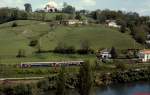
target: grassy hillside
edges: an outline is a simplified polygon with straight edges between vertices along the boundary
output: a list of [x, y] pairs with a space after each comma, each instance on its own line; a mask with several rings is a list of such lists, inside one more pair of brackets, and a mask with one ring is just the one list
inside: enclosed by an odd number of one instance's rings
[[[88, 40], [91, 46], [91, 48], [95, 49], [104, 48], [112, 48], [110, 47], [114, 46], [119, 49], [133, 48], [136, 47], [136, 48], [141, 47], [141, 45], [137, 43], [127, 34], [123, 34], [121, 33], [116, 29], [110, 28], [100, 25], [90, 25], [86, 26], [82, 26], [76, 27], [72, 26], [68, 27], [61, 26], [57, 27], [57, 28], [54, 32], [50, 33], [49, 34], [47, 37], [43, 37], [43, 43], [48, 43], [43, 45], [45, 49], [45, 47], [47, 47], [52, 49], [60, 42], [66, 43], [68, 45], [72, 45], [76, 47], [77, 48], [79, 48], [82, 41], [87, 40]], [[134, 44], [135, 43], [135, 46]]]
[[[53, 60], [74, 59], [82, 59], [81, 56], [72, 55], [66, 56], [60, 56], [56, 54], [35, 55], [33, 55], [34, 50], [35, 52], [35, 48], [33, 48], [29, 47], [30, 38], [37, 38], [41, 33], [50, 32], [41, 38], [41, 43], [42, 49], [47, 50], [51, 50], [55, 48], [59, 42], [62, 42], [67, 44], [68, 45], [72, 45], [77, 48], [79, 48], [81, 43], [81, 41], [87, 40], [90, 42], [91, 48], [95, 49], [102, 48], [109, 48], [113, 46], [114, 46], [119, 49], [131, 48], [135, 47], [134, 46], [139, 48], [143, 46], [135, 42], [134, 41], [128, 34], [124, 34], [120, 33], [117, 29], [109, 28], [105, 26], [100, 25], [96, 25], [78, 26], [79, 27], [73, 26], [57, 26], [55, 30], [51, 32], [49, 27], [47, 23], [38, 21], [25, 20], [27, 21], [16, 21], [18, 25], [17, 27], [11, 27], [12, 23], [12, 22], [7, 23], [3, 24], [0, 25], [0, 55], [2, 62], [6, 63], [10, 63], [10, 59], [12, 63], [23, 61], [41, 61], [45, 60], [45, 61], [49, 60]], [[15, 58], [16, 55], [19, 49], [24, 49], [26, 52], [27, 58], [23, 59], [19, 59]]]

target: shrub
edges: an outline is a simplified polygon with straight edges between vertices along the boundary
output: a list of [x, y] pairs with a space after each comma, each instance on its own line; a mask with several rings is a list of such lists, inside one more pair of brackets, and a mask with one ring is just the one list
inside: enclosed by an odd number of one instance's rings
[[90, 49], [78, 49], [77, 52], [79, 54], [94, 54], [94, 50]]
[[12, 25], [12, 27], [17, 27], [19, 25], [15, 22], [13, 22]]
[[68, 46], [63, 43], [59, 43], [54, 50], [55, 53], [70, 54], [74, 54], [76, 52], [74, 47], [72, 46]]
[[30, 41], [30, 42], [29, 46], [34, 47], [38, 44], [38, 40], [34, 40]]
[[26, 57], [25, 54], [25, 50], [21, 49], [18, 51], [18, 53], [16, 57], [21, 58], [22, 57]]
[[112, 47], [110, 52], [113, 59], [117, 58], [118, 56], [118, 54], [115, 48], [116, 47]]
[[81, 44], [80, 49], [77, 50], [77, 53], [80, 54], [88, 54], [92, 53], [93, 55], [94, 51], [90, 48], [90, 44], [89, 41], [85, 40], [80, 42], [82, 43]]
[[14, 95], [32, 95], [32, 89], [30, 85], [27, 85], [21, 84], [14, 87]]
[[126, 65], [123, 63], [116, 63], [115, 65], [117, 69], [124, 70], [126, 69]]

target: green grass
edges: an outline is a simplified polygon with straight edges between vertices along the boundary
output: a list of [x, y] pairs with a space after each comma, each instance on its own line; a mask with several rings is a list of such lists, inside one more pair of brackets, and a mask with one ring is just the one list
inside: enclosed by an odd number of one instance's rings
[[90, 44], [91, 48], [95, 49], [104, 48], [112, 48], [110, 47], [114, 46], [119, 49], [135, 48], [134, 47], [134, 42], [136, 48], [140, 48], [141, 46], [141, 45], [135, 42], [128, 34], [124, 34], [120, 33], [117, 29], [109, 28], [102, 25], [96, 25], [90, 26], [92, 25], [88, 25], [86, 26], [82, 26], [76, 27], [72, 26], [68, 27], [61, 26], [57, 27], [57, 28], [54, 32], [50, 33], [49, 33], [48, 37], [44, 37], [42, 38], [43, 42], [48, 43], [50, 44], [44, 44], [45, 46], [43, 47], [47, 47], [52, 49], [60, 42], [66, 43], [68, 45], [72, 45], [79, 49], [81, 42], [81, 41], [88, 40]]
[[[36, 51], [36, 48], [29, 47], [30, 38], [34, 39], [38, 37], [41, 34], [47, 32], [49, 33], [47, 34], [41, 38], [41, 46], [43, 50], [52, 50], [56, 47], [59, 42], [62, 42], [68, 45], [73, 45], [76, 49], [79, 48], [82, 41], [87, 40], [89, 41], [91, 48], [96, 50], [100, 48], [110, 48], [114, 46], [119, 49], [135, 48], [134, 47], [138, 48], [142, 48], [142, 45], [141, 45], [137, 43], [132, 39], [132, 37], [127, 34], [120, 33], [117, 29], [111, 28], [109, 28], [103, 25], [97, 25], [75, 26], [57, 26], [55, 30], [54, 31], [50, 31], [50, 27], [49, 27], [48, 23], [39, 21], [27, 20], [18, 20], [20, 21], [16, 21], [18, 25], [17, 27], [11, 27], [11, 26], [13, 22], [11, 22], [5, 23], [0, 25], [0, 63], [15, 64], [26, 61], [51, 61], [72, 60], [77, 60], [86, 59], [95, 60], [95, 56], [93, 55], [76, 55], [78, 54], [72, 55], [63, 55], [50, 53], [37, 55], [37, 54], [32, 53]], [[16, 58], [19, 49], [24, 49], [26, 52], [26, 58]], [[134, 41], [135, 42], [135, 46], [134, 43]]]

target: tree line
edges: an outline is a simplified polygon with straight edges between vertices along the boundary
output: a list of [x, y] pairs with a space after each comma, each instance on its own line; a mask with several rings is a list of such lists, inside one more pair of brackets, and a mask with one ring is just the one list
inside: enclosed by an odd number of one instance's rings
[[[148, 16], [140, 16], [138, 13], [134, 12], [130, 12], [118, 11], [108, 10], [110, 9], [102, 10], [97, 10], [93, 11], [85, 10], [81, 10], [77, 11], [74, 7], [66, 3], [65, 2], [61, 12], [60, 11], [58, 12], [63, 14], [61, 14], [56, 15], [56, 17], [52, 20], [60, 21], [68, 19], [76, 19], [80, 20], [87, 19], [87, 17], [90, 23], [105, 24], [106, 22], [106, 20], [115, 20], [117, 24], [121, 26], [120, 31], [120, 32], [124, 33], [129, 32], [130, 35], [138, 42], [142, 44], [146, 44], [145, 43], [147, 39], [147, 36], [150, 32], [150, 17]], [[27, 3], [23, 6], [25, 6], [25, 10], [20, 10], [17, 8], [0, 8], [0, 23], [2, 23], [15, 20], [28, 20], [26, 19], [40, 20], [45, 21], [46, 13], [46, 12], [42, 11], [44, 12], [37, 11], [33, 12], [32, 9], [32, 5], [28, 3]], [[68, 17], [64, 14], [69, 14], [69, 16]]]

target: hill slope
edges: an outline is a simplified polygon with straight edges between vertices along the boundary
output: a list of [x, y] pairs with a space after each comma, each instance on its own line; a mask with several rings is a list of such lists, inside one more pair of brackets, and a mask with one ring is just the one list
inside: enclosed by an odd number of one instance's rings
[[[0, 58], [1, 62], [6, 63], [19, 63], [23, 61], [40, 61], [57, 60], [72, 59], [76, 59], [85, 58], [85, 56], [73, 55], [68, 55], [48, 54], [36, 55], [32, 53], [37, 49], [29, 46], [29, 41], [30, 43], [31, 39], [37, 38], [40, 34], [47, 32], [49, 34], [47, 34], [41, 38], [41, 46], [43, 50], [52, 50], [56, 47], [58, 43], [62, 42], [68, 45], [72, 45], [76, 48], [80, 48], [81, 41], [88, 40], [90, 44], [91, 48], [95, 49], [104, 48], [110, 48], [114, 46], [119, 49], [133, 48], [134, 46], [138, 48], [141, 48], [142, 46], [134, 41], [131, 36], [127, 35], [129, 34], [124, 34], [120, 33], [117, 29], [109, 28], [105, 26], [101, 25], [97, 25], [77, 26], [79, 27], [71, 26], [58, 26], [53, 30], [55, 31], [50, 31], [50, 27], [49, 27], [48, 23], [37, 21], [25, 20], [18, 20], [20, 21], [16, 21], [18, 25], [17, 27], [11, 27], [11, 26], [13, 22], [10, 22], [3, 24], [0, 25]], [[15, 57], [20, 49], [24, 49], [27, 56], [26, 58], [20, 59]], [[90, 58], [95, 58], [94, 56], [90, 56]], [[89, 57], [88, 55], [87, 58]]]
[[[47, 50], [55, 48], [59, 42], [62, 42], [67, 44], [68, 45], [72, 45], [79, 49], [81, 42], [82, 41], [87, 40], [90, 42], [91, 48], [95, 49], [102, 48], [110, 48], [113, 46], [120, 49], [130, 48], [137, 47], [141, 47], [141, 45], [135, 42], [129, 35], [120, 33], [117, 29], [110, 28], [100, 25], [89, 25], [87, 26], [77, 26], [79, 27], [71, 26], [57, 26], [55, 30], [53, 32], [49, 32], [49, 33], [42, 37], [41, 41], [42, 45], [42, 48]], [[29, 51], [33, 50], [28, 45], [30, 40], [27, 38], [31, 37], [35, 37], [45, 32], [50, 31], [50, 29], [47, 23], [42, 22], [38, 21], [30, 21], [26, 20], [28, 21], [15, 21], [17, 22], [19, 26], [17, 27], [12, 28], [11, 26], [12, 22], [7, 23], [0, 25], [0, 43], [1, 45], [0, 50], [0, 54], [5, 54], [10, 53], [8, 54], [15, 53], [19, 49], [23, 48], [24, 49], [29, 49]]]

